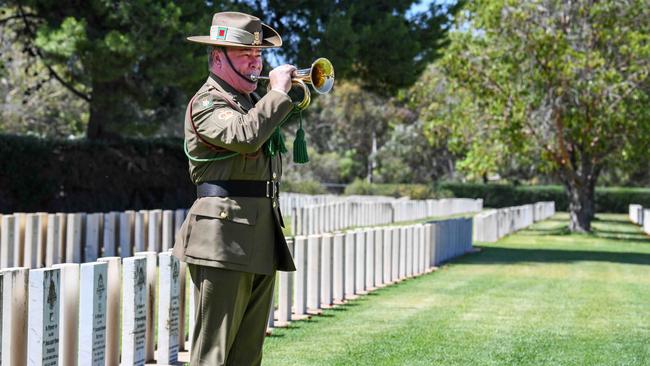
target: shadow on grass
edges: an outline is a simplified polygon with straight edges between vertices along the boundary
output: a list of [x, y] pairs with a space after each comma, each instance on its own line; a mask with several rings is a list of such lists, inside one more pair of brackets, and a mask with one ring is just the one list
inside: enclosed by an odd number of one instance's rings
[[517, 233], [518, 235], [531, 236], [549, 236], [547, 235], [560, 236], [567, 235], [571, 234], [567, 224], [563, 226], [560, 226], [548, 228], [527, 228]]
[[619, 252], [588, 251], [570, 250], [532, 249], [518, 249], [498, 247], [482, 247], [482, 251], [480, 255], [466, 257], [462, 262], [465, 264], [504, 264], [530, 262], [549, 263], [567, 263], [583, 261], [608, 262], [616, 263], [650, 265], [650, 254]]

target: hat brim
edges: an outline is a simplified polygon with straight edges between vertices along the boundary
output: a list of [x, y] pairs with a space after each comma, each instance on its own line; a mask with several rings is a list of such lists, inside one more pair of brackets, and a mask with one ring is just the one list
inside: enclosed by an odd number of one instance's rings
[[278, 32], [266, 24], [262, 23], [263, 34], [265, 35], [270, 34], [270, 36], [264, 38], [261, 45], [250, 45], [230, 42], [222, 40], [214, 40], [209, 37], [211, 36], [193, 36], [187, 37], [188, 41], [201, 44], [219, 46], [239, 48], [276, 48], [282, 46], [282, 40]]

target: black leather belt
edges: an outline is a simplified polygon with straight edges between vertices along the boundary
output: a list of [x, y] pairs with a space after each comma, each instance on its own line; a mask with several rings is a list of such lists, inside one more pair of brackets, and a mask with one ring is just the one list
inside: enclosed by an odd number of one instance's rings
[[197, 197], [254, 197], [277, 198], [279, 195], [279, 182], [275, 181], [262, 181], [240, 180], [227, 180], [225, 181], [209, 181], [197, 185]]

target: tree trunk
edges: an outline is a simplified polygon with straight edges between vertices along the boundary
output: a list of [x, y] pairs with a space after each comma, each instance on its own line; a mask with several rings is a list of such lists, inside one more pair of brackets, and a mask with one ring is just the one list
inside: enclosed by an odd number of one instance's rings
[[100, 82], [93, 81], [92, 88], [92, 98], [90, 104], [90, 113], [86, 136], [90, 140], [109, 139], [113, 139], [119, 137], [119, 123], [127, 121], [128, 108], [125, 107], [123, 101], [119, 99], [120, 93], [119, 83], [115, 82]]
[[571, 181], [569, 184], [565, 184], [570, 204], [569, 203], [570, 222], [569, 229], [573, 232], [591, 232], [591, 222], [594, 216], [593, 209], [593, 194], [590, 195], [588, 186], [584, 185], [578, 185]]

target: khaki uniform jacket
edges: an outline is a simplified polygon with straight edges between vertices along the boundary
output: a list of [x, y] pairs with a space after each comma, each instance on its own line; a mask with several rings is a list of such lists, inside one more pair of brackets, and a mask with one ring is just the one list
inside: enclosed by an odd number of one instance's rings
[[[292, 108], [292, 101], [285, 93], [270, 91], [255, 103], [250, 95], [242, 95], [225, 82], [214, 75], [210, 75], [206, 82], [193, 97], [186, 111], [184, 131], [190, 157], [203, 159], [227, 155], [237, 151], [237, 156], [222, 160], [209, 162], [188, 161], [191, 180], [196, 184], [217, 180], [255, 180], [259, 181], [280, 180], [282, 171], [280, 155], [269, 157], [260, 149]], [[275, 270], [294, 271], [295, 267], [281, 229], [284, 225], [277, 200], [260, 197], [203, 197], [195, 201], [177, 235], [172, 254], [187, 263], [268, 275]], [[218, 152], [199, 139], [193, 129], [191, 121], [203, 140], [229, 151]]]

